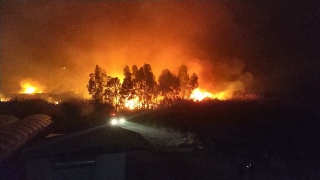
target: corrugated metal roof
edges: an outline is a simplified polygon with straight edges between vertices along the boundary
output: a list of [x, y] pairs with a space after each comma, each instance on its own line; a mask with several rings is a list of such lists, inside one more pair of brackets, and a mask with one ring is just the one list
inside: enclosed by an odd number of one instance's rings
[[13, 116], [3, 116], [6, 118], [10, 120], [6, 121], [7, 122], [14, 121], [12, 122], [7, 124], [3, 126], [0, 126], [0, 160], [4, 157], [8, 155], [13, 151], [14, 151], [22, 145], [33, 138], [36, 135], [44, 129], [52, 122], [50, 117], [42, 114], [36, 114], [38, 115], [33, 115], [17, 121], [18, 120], [12, 121], [14, 120]]
[[10, 115], [0, 115], [0, 127], [7, 125], [14, 122], [18, 120], [19, 119], [14, 116]]

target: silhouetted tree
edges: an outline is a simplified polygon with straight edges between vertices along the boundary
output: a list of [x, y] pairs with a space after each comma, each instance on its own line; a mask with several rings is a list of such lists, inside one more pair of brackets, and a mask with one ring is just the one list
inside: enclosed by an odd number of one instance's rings
[[120, 99], [120, 90], [121, 86], [120, 79], [117, 77], [112, 77], [108, 76], [108, 80], [106, 84], [106, 87], [104, 95], [106, 101], [111, 104], [114, 105], [118, 110]]
[[190, 78], [190, 80], [188, 84], [188, 90], [191, 92], [196, 88], [199, 86], [198, 79], [198, 77], [194, 72]]
[[159, 93], [161, 93], [165, 96], [165, 100], [174, 100], [178, 98], [188, 98], [193, 90], [199, 86], [197, 75], [194, 73], [190, 78], [188, 74], [188, 69], [186, 65], [181, 65], [179, 68], [179, 72], [177, 76], [169, 71], [168, 69], [163, 70], [158, 80], [159, 82], [159, 86], [157, 83], [150, 64], [145, 64], [139, 68], [135, 65], [133, 65], [131, 71], [128, 65], [123, 68], [124, 77], [122, 85], [119, 78], [107, 76], [104, 70], [96, 64], [94, 72], [89, 75], [90, 78], [87, 87], [89, 93], [97, 106], [102, 103], [106, 102], [112, 105], [117, 109], [122, 108], [128, 100], [134, 99], [135, 102], [138, 101], [135, 106], [139, 108], [151, 108], [152, 105], [156, 103]]
[[132, 78], [133, 88], [132, 93], [133, 95], [137, 94], [137, 90], [139, 89], [139, 83], [137, 77], [138, 71], [138, 67], [135, 65], [133, 65], [132, 68]]
[[180, 83], [181, 89], [180, 94], [181, 98], [185, 98], [189, 96], [191, 94], [186, 93], [187, 87], [188, 89], [188, 84], [190, 80], [190, 78], [188, 74], [188, 69], [186, 65], [182, 65], [179, 67], [178, 78], [180, 79]]
[[164, 70], [163, 70], [161, 75], [159, 77], [158, 81], [159, 85], [158, 89], [164, 96], [164, 101], [171, 101], [177, 98], [178, 98], [180, 90], [180, 81], [178, 77], [173, 74], [167, 69], [166, 69]]
[[151, 103], [154, 96], [155, 91], [154, 90], [156, 84], [155, 77], [152, 71], [151, 65], [149, 64], [144, 64], [144, 66], [139, 69], [136, 73], [135, 85], [137, 88], [137, 95], [138, 95], [140, 100], [142, 100], [143, 105], [147, 107], [145, 108], [149, 108], [149, 104]]
[[132, 75], [133, 77], [131, 78], [136, 79], [136, 74], [137, 76], [138, 69], [136, 65], [133, 65], [132, 68]]
[[92, 95], [92, 99], [99, 103], [102, 103], [103, 101], [103, 94], [105, 83], [106, 85], [107, 76], [104, 69], [103, 69], [97, 65], [96, 66], [94, 72], [89, 75], [90, 78], [88, 83], [87, 88], [89, 92], [90, 95]]
[[154, 73], [153, 75], [152, 69], [150, 64], [143, 64], [145, 65], [141, 68], [143, 68], [144, 76], [146, 83], [146, 87], [149, 89], [146, 89], [150, 92], [152, 92], [154, 88], [154, 87], [157, 83], [156, 84]]
[[129, 95], [131, 90], [133, 89], [132, 72], [131, 74], [130, 70], [128, 66], [125, 66], [124, 71], [124, 77], [122, 85], [121, 84], [122, 92], [120, 92], [124, 95]]
[[179, 67], [179, 71], [178, 75], [179, 79], [184, 79], [188, 80], [189, 79], [187, 66], [186, 65], [182, 65]]
[[124, 69], [124, 77], [122, 85], [121, 84], [120, 97], [119, 104], [120, 106], [124, 106], [124, 105], [127, 99], [128, 100], [134, 98], [134, 87], [133, 76], [128, 66], [125, 66]]

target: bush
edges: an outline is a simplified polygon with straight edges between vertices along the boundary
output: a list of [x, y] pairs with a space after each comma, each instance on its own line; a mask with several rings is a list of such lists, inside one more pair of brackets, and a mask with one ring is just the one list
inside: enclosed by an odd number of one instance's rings
[[11, 101], [5, 102], [1, 102], [1, 109], [0, 113], [3, 114], [10, 114], [15, 116], [19, 118], [20, 119], [31, 115], [38, 114], [45, 114], [49, 116], [53, 116], [52, 115], [57, 113], [58, 111], [58, 107], [53, 104], [51, 104], [44, 100], [40, 99], [31, 99], [27, 100], [23, 99], [16, 99]]
[[104, 116], [107, 115], [108, 117], [109, 113], [111, 113], [115, 109], [111, 104], [107, 103], [102, 103], [95, 101], [93, 101], [94, 111], [95, 114]]
[[62, 114], [68, 118], [73, 118], [80, 117], [82, 114], [81, 106], [76, 102], [74, 101], [65, 101], [61, 103], [61, 112], [64, 113]]

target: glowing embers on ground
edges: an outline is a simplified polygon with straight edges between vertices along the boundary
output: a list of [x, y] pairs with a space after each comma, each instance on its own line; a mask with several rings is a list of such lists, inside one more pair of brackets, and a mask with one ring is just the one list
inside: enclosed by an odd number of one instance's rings
[[6, 102], [10, 101], [10, 98], [0, 98], [0, 102]]
[[58, 105], [59, 103], [59, 101], [54, 101], [53, 104]]
[[35, 86], [30, 83], [22, 83], [21, 85], [22, 89], [21, 93], [30, 94], [38, 93], [42, 93], [42, 92], [39, 88]]
[[217, 93], [215, 94], [208, 92], [204, 90], [199, 89], [201, 88], [197, 88], [193, 90], [190, 96], [190, 100], [191, 99], [195, 101], [201, 101], [205, 99], [216, 99], [223, 100], [227, 99], [227, 94], [224, 92]]
[[[212, 99], [225, 100], [230, 98], [230, 93], [229, 91], [225, 91], [214, 94], [204, 90], [197, 88], [193, 90], [188, 99], [190, 99], [194, 101], [201, 101], [205, 99]], [[143, 105], [143, 104], [138, 96], [136, 96], [129, 98], [129, 97], [125, 99], [124, 105], [127, 109], [132, 110], [141, 108]], [[163, 96], [159, 95], [156, 98], [155, 102], [159, 104], [164, 99]], [[152, 106], [152, 104], [149, 105]]]

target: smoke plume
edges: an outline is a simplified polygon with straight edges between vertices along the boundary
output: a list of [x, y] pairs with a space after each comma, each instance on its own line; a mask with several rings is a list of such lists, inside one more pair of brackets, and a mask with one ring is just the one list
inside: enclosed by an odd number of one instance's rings
[[199, 75], [200, 86], [205, 89], [216, 92], [228, 90], [233, 91], [252, 89], [256, 74], [263, 74], [263, 69], [271, 64], [261, 64], [257, 65], [259, 54], [264, 47], [261, 42], [265, 25], [273, 21], [273, 14], [255, 4], [239, 3], [209, 2], [205, 1], [195, 2], [155, 2], [151, 1], [141, 2], [83, 1], [51, 2], [15, 2], [9, 1], [1, 3], [1, 12], [2, 86], [2, 92], [19, 92], [19, 84], [22, 80], [30, 78], [46, 87], [45, 92], [52, 92], [75, 91], [87, 96], [86, 86], [88, 82], [89, 75], [97, 64], [105, 69], [108, 75], [122, 77], [124, 65], [136, 65], [140, 67], [145, 63], [150, 63], [157, 78], [163, 69], [168, 69], [176, 74], [180, 65], [184, 64], [188, 66], [189, 74], [195, 73]]

